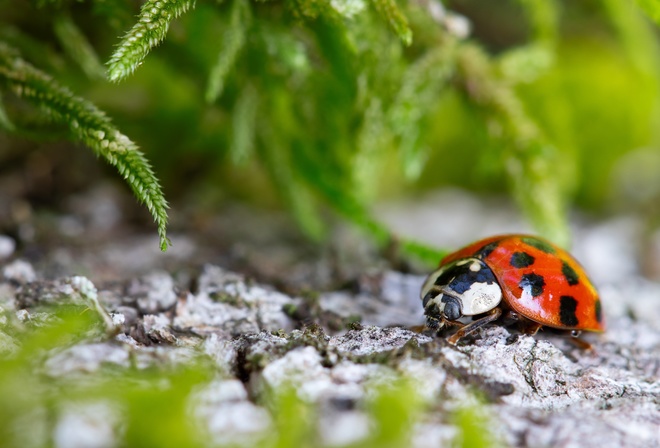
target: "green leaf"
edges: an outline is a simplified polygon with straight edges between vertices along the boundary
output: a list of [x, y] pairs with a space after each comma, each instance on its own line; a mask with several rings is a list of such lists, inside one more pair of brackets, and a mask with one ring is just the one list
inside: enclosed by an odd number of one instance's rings
[[152, 49], [163, 41], [168, 30], [171, 22], [194, 6], [196, 0], [148, 0], [142, 6], [138, 21], [128, 33], [124, 36], [117, 49], [111, 57], [108, 63], [108, 76], [109, 80], [116, 82], [121, 80], [133, 73]]
[[67, 126], [73, 138], [84, 143], [117, 168], [120, 173], [129, 184], [137, 199], [145, 204], [155, 220], [160, 238], [160, 249], [165, 251], [170, 243], [166, 235], [167, 217], [167, 205], [157, 179], [149, 163], [133, 142], [114, 127], [108, 117], [91, 103], [75, 95], [68, 89], [60, 85], [48, 75], [42, 72], [19, 57], [18, 53], [7, 45], [0, 43], [0, 85], [9, 89], [19, 97], [36, 105], [55, 122]]

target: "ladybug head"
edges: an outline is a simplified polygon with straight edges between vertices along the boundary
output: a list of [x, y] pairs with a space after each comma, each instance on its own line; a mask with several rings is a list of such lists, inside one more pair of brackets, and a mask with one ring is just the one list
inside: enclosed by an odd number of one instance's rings
[[429, 327], [440, 328], [446, 320], [455, 321], [464, 316], [473, 316], [487, 312], [495, 308], [502, 301], [502, 291], [492, 271], [482, 260], [475, 258], [465, 258], [443, 265], [428, 277], [421, 290], [421, 296]]

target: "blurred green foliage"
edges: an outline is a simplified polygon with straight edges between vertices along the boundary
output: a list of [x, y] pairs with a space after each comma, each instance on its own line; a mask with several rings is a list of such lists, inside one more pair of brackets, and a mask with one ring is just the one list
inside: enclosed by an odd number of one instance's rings
[[[99, 366], [91, 357], [78, 352], [78, 356], [60, 356], [76, 344], [98, 353], [103, 352], [92, 344], [106, 340], [103, 321], [93, 308], [60, 304], [31, 310], [30, 318], [20, 321], [11, 313], [0, 310], [0, 445], [10, 448], [66, 446], [74, 440], [82, 447], [85, 439], [94, 446], [149, 447], [255, 447], [286, 448], [322, 446], [319, 411], [314, 404], [304, 400], [298, 392], [299, 385], [291, 384], [275, 389], [255, 387], [252, 399], [269, 411], [271, 423], [260, 433], [252, 432], [236, 440], [236, 434], [211, 434], [209, 412], [224, 413], [228, 408], [217, 407], [199, 411], [206, 401], [211, 383], [226, 379], [202, 351], [189, 346], [190, 353], [177, 362], [165, 353], [177, 347], [143, 348], [130, 354], [127, 363], [109, 361]], [[437, 411], [437, 403], [425, 403], [416, 388], [425, 385], [395, 373], [367, 385], [367, 398], [357, 403], [357, 410], [365, 412], [369, 422], [368, 434], [346, 446], [353, 448], [409, 447], [419, 423], [429, 418], [434, 422], [454, 423], [458, 428], [456, 445], [467, 447], [490, 447], [496, 440], [488, 426], [488, 419], [478, 407], [460, 408], [451, 415]], [[70, 364], [74, 358], [80, 361]]]
[[[634, 165], [626, 156], [642, 148], [657, 148], [659, 135], [658, 83], [660, 79], [658, 41], [651, 19], [658, 19], [658, 1], [608, 0], [586, 2], [513, 0], [493, 4], [475, 1], [316, 0], [193, 2], [187, 0], [134, 2], [129, 0], [3, 2], [0, 6], [0, 40], [20, 53], [23, 58], [108, 113], [122, 133], [138, 143], [152, 162], [170, 198], [189, 201], [211, 184], [227, 197], [238, 197], [263, 205], [283, 204], [288, 207], [309, 236], [321, 239], [328, 228], [324, 216], [328, 208], [364, 227], [383, 244], [392, 239], [388, 230], [370, 217], [369, 204], [382, 197], [450, 185], [486, 192], [510, 192], [540, 233], [562, 245], [569, 244], [566, 211], [573, 202], [594, 211], [611, 209], [618, 202], [639, 203], [642, 210], [648, 202], [622, 194], [621, 176], [613, 174], [622, 161]], [[5, 89], [10, 83], [0, 74], [0, 123], [7, 132], [39, 139], [62, 136], [23, 105], [20, 92]], [[107, 60], [110, 83], [99, 79], [99, 60]], [[419, 245], [403, 244], [414, 252]]]

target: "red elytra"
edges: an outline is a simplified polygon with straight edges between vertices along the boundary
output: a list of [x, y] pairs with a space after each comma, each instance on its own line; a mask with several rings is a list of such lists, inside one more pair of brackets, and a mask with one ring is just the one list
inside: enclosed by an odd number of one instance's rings
[[[460, 294], [474, 285], [483, 289], [474, 291], [469, 298], [473, 306], [480, 295], [491, 294], [493, 288], [486, 290], [486, 281], [494, 277], [501, 291], [501, 301], [480, 324], [473, 322], [453, 337], [454, 342], [484, 324], [497, 319], [503, 314], [522, 317], [521, 323], [527, 322], [528, 332], [533, 333], [542, 325], [564, 330], [602, 332], [605, 328], [600, 301], [597, 291], [581, 266], [569, 253], [545, 240], [535, 236], [513, 234], [490, 237], [471, 244], [443, 258], [437, 271], [430, 275], [422, 290], [422, 296], [428, 321], [431, 327], [446, 324], [461, 325], [446, 316], [450, 301], [460, 303], [456, 307], [466, 306], [466, 299]], [[484, 264], [493, 274], [478, 271]], [[457, 313], [462, 316], [478, 313], [479, 307], [472, 307], [478, 311], [471, 313]]]

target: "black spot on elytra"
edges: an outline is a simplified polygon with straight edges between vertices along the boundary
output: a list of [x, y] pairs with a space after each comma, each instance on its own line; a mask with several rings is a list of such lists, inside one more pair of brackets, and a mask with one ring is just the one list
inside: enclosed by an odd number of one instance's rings
[[602, 321], [602, 312], [601, 303], [600, 299], [597, 299], [595, 305], [595, 315], [596, 319], [600, 324]]
[[575, 271], [566, 261], [562, 261], [562, 272], [567, 281], [570, 286], [576, 286], [579, 282], [579, 276]]
[[516, 252], [511, 255], [510, 264], [511, 266], [517, 268], [524, 268], [530, 266], [534, 263], [535, 259], [534, 257], [524, 252]]
[[435, 282], [436, 285], [445, 286], [459, 294], [461, 294], [468, 290], [475, 283], [484, 283], [491, 284], [496, 281], [495, 277], [491, 270], [485, 264], [481, 264], [479, 271], [471, 271], [470, 266], [474, 263], [464, 263], [466, 264], [450, 266]]
[[555, 254], [556, 250], [552, 246], [546, 242], [533, 237], [521, 237], [521, 241], [530, 246], [549, 254]]
[[578, 302], [574, 297], [570, 296], [560, 296], [560, 320], [563, 325], [573, 327], [578, 324], [578, 320], [576, 315], [576, 311]]
[[533, 273], [523, 275], [521, 280], [519, 283], [519, 287], [524, 290], [528, 290], [534, 298], [542, 294], [544, 290], [545, 282], [543, 276], [538, 275]]
[[479, 249], [474, 255], [476, 258], [483, 259], [489, 256], [498, 246], [500, 242], [501, 241], [496, 241], [488, 244]]

